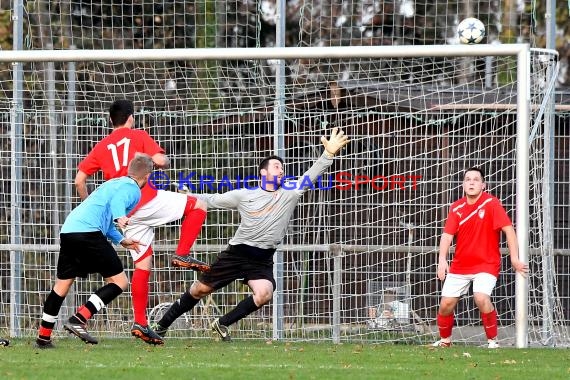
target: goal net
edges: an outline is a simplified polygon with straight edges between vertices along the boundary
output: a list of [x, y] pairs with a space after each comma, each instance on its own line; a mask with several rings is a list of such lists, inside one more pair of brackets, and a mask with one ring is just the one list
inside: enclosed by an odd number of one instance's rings
[[[0, 211], [1, 265], [0, 326], [9, 326], [11, 335], [34, 336], [43, 304], [55, 278], [59, 229], [69, 211], [80, 202], [73, 185], [77, 164], [95, 143], [111, 131], [106, 110], [117, 97], [134, 100], [136, 124], [157, 139], [173, 161], [166, 173], [171, 191], [184, 183], [194, 192], [225, 192], [246, 176], [255, 174], [261, 158], [276, 153], [284, 157], [287, 175], [300, 176], [322, 152], [320, 138], [336, 126], [345, 130], [352, 140], [314, 190], [305, 194], [295, 213], [282, 246], [275, 256], [277, 287], [274, 301], [230, 328], [235, 339], [264, 339], [427, 343], [437, 337], [436, 316], [442, 284], [436, 280], [437, 247], [450, 203], [462, 196], [462, 173], [469, 166], [480, 166], [485, 172], [490, 192], [500, 198], [516, 226], [523, 225], [531, 271], [521, 303], [515, 301], [518, 288], [504, 245], [503, 268], [493, 298], [499, 317], [499, 337], [504, 344], [514, 344], [517, 331], [514, 314], [522, 312], [527, 318], [529, 344], [568, 344], [567, 318], [557, 293], [556, 257], [548, 243], [549, 214], [545, 206], [546, 150], [550, 112], [549, 99], [557, 69], [557, 55], [549, 51], [531, 51], [529, 77], [517, 77], [517, 45], [481, 46], [380, 47], [359, 49], [347, 48], [226, 49], [183, 51], [64, 51], [0, 52], [0, 79], [0, 101], [2, 156]], [[195, 278], [195, 273], [170, 267], [168, 261], [178, 240], [178, 223], [158, 228], [148, 312], [154, 322]], [[176, 322], [169, 334], [173, 337], [209, 338], [210, 320], [227, 312], [249, 293], [247, 287], [237, 282], [207, 298]], [[236, 230], [240, 216], [227, 210], [209, 210], [207, 221], [193, 250], [198, 258], [211, 263]], [[133, 318], [129, 290], [92, 319], [89, 328], [108, 338], [128, 336]], [[454, 340], [474, 344], [485, 341], [480, 316], [470, 296], [458, 303]], [[58, 318], [64, 321], [102, 282], [97, 275], [77, 281]], [[124, 250], [118, 250], [130, 277], [134, 265]], [[520, 154], [520, 125], [531, 149]], [[528, 204], [516, 203], [524, 187], [529, 191]], [[528, 179], [516, 170], [518, 165], [528, 166]], [[22, 78], [21, 93], [12, 78]], [[103, 180], [96, 176], [90, 183], [93, 188]], [[55, 334], [64, 335], [58, 323]]]

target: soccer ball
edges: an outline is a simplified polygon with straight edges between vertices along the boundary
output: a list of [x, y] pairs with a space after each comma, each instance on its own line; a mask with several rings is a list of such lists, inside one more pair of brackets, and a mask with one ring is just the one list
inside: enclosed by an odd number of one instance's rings
[[475, 18], [467, 18], [459, 23], [458, 28], [458, 35], [459, 39], [462, 44], [475, 44], [480, 43], [483, 39], [485, 35], [485, 26], [479, 19]]

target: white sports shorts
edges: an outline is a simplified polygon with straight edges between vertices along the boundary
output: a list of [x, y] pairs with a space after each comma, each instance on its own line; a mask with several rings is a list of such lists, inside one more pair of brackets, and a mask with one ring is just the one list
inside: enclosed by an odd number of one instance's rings
[[170, 191], [159, 190], [156, 197], [135, 211], [131, 217], [129, 223], [123, 232], [125, 237], [134, 239], [140, 241], [140, 252], [129, 250], [132, 257], [135, 262], [146, 253], [147, 250], [154, 240], [154, 227], [158, 226], [181, 219], [186, 206], [188, 195]]
[[441, 295], [444, 297], [451, 297], [458, 298], [468, 292], [471, 282], [473, 282], [473, 293], [483, 293], [491, 296], [492, 293], [496, 284], [497, 278], [491, 274], [482, 272], [482, 273], [464, 275], [462, 274], [458, 274], [448, 273], [444, 282]]

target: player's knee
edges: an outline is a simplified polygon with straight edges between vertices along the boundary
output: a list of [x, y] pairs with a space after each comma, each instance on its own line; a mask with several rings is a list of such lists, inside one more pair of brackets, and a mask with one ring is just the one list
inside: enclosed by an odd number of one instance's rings
[[258, 306], [262, 306], [266, 304], [271, 301], [272, 297], [263, 296], [257, 295], [258, 296], [254, 296], [254, 303]]
[[196, 281], [189, 287], [188, 292], [192, 297], [196, 299], [200, 299], [212, 293], [213, 289], [210, 287], [198, 281]]
[[106, 279], [108, 284], [109, 283], [113, 283], [118, 286], [124, 291], [128, 288], [128, 279], [125, 273], [125, 272], [120, 273], [122, 274], [116, 275]]
[[454, 310], [456, 303], [455, 299], [451, 298], [442, 298], [440, 305], [439, 312], [439, 314], [445, 316], [451, 314]]
[[[152, 270], [152, 257], [149, 253], [149, 255], [141, 259], [140, 259], [134, 263], [135, 270], [141, 270], [149, 272], [153, 271]], [[150, 250], [151, 248], [152, 247], [147, 248]]]
[[489, 296], [483, 293], [474, 293], [473, 297], [476, 305], [479, 309], [483, 310], [487, 310], [492, 308], [492, 304]]
[[253, 295], [254, 301], [257, 306], [261, 306], [271, 301], [273, 294], [272, 289], [267, 288], [260, 291], [258, 291]]
[[124, 291], [126, 291], [128, 287], [128, 281], [125, 277], [124, 281], [122, 278], [120, 281], [116, 282], [116, 286], [117, 285]]

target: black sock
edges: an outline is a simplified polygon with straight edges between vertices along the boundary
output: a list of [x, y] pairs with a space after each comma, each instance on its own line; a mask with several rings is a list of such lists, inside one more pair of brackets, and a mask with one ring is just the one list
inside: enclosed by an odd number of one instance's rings
[[73, 323], [79, 323], [84, 324], [95, 314], [117, 297], [123, 292], [122, 288], [113, 283], [109, 283], [98, 289], [95, 293], [91, 295], [87, 302], [83, 306], [78, 309], [77, 313], [68, 320]]
[[253, 300], [253, 296], [249, 296], [249, 297], [243, 300], [232, 310], [230, 312], [219, 318], [219, 322], [221, 325], [228, 326], [242, 319], [248, 315], [261, 308], [261, 306], [257, 306]]
[[53, 290], [52, 290], [46, 299], [43, 309], [44, 313], [55, 317], [58, 315], [62, 305], [65, 298], [60, 296]]
[[98, 289], [95, 293], [101, 300], [105, 305], [107, 305], [121, 294], [123, 293], [123, 289], [114, 283], [110, 283]]
[[192, 309], [199, 301], [199, 299], [196, 299], [189, 294], [189, 292], [185, 292], [179, 299], [175, 301], [162, 317], [158, 323], [161, 327], [168, 328], [179, 317], [186, 312]]
[[52, 290], [46, 299], [43, 308], [43, 314], [38, 335], [39, 338], [45, 341], [49, 341], [51, 337], [51, 333], [55, 325], [56, 320], [62, 305], [65, 298], [60, 296], [53, 290]]

